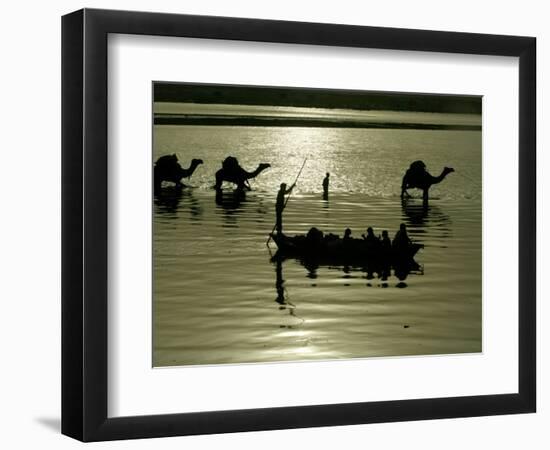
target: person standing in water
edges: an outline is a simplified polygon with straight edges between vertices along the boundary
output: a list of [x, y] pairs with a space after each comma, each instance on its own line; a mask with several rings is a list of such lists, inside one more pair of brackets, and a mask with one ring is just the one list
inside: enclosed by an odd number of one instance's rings
[[285, 187], [288, 186], [284, 183], [281, 183], [280, 188], [277, 195], [276, 206], [276, 230], [278, 234], [282, 233], [282, 214], [285, 206], [285, 202], [286, 198], [285, 196], [291, 192], [295, 186], [295, 183], [288, 189]]
[[328, 198], [329, 188], [329, 181], [330, 173], [327, 172], [322, 184], [323, 188], [323, 198], [327, 199]]

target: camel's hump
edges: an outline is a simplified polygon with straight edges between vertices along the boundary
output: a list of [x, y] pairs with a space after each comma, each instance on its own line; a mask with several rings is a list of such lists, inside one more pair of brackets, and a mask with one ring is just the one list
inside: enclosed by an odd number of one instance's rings
[[411, 163], [410, 168], [411, 170], [416, 171], [422, 171], [426, 169], [426, 165], [423, 161], [419, 160], [418, 160]]
[[237, 158], [232, 156], [227, 156], [222, 163], [222, 165], [223, 169], [228, 170], [233, 170], [239, 167], [239, 164]]

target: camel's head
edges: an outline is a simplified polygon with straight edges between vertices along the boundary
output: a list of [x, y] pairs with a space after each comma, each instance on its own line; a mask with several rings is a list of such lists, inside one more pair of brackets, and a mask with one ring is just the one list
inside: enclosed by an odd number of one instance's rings
[[445, 174], [446, 175], [455, 171], [453, 168], [448, 167], [444, 167], [443, 171]]
[[260, 163], [258, 168], [262, 171], [266, 169], [271, 167], [272, 166], [268, 163]]
[[201, 159], [192, 159], [191, 164], [191, 165], [196, 166], [201, 165], [199, 164], [203, 164], [203, 160]]

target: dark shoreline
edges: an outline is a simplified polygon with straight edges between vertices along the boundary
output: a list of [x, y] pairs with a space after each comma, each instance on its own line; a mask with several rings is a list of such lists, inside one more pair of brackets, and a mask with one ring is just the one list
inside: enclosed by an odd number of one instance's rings
[[191, 125], [214, 126], [242, 126], [277, 127], [350, 128], [377, 129], [403, 129], [436, 130], [477, 131], [481, 131], [481, 125], [439, 124], [417, 123], [375, 122], [361, 121], [349, 121], [322, 119], [286, 118], [260, 117], [202, 117], [180, 116], [171, 116], [165, 117], [157, 114], [154, 118], [154, 125]]
[[464, 95], [432, 94], [329, 89], [251, 86], [154, 82], [154, 102], [166, 102], [208, 104], [247, 105], [262, 105], [338, 109], [369, 110], [414, 111], [419, 112], [481, 114], [482, 110], [481, 96]]

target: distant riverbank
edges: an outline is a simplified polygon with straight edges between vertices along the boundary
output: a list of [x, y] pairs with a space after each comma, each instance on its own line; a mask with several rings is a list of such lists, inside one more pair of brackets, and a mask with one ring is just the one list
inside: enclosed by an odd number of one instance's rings
[[187, 115], [161, 114], [158, 113], [154, 115], [154, 125], [193, 125], [216, 126], [248, 126], [271, 127], [302, 127], [325, 128], [352, 128], [375, 129], [408, 129], [431, 130], [481, 131], [481, 125], [461, 124], [444, 124], [396, 122], [361, 121], [334, 119], [324, 118], [322, 119], [314, 118], [278, 117], [272, 116], [250, 117], [238, 116], [209, 116]]
[[173, 83], [155, 82], [154, 87], [154, 102], [175, 102], [180, 103], [240, 105], [263, 105], [297, 107], [339, 109], [350, 109], [362, 111], [384, 110], [441, 113], [481, 114], [482, 110], [481, 96], [462, 95], [422, 94], [391, 92], [359, 91], [332, 89], [317, 89], [276, 87]]

